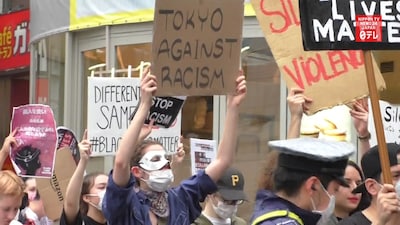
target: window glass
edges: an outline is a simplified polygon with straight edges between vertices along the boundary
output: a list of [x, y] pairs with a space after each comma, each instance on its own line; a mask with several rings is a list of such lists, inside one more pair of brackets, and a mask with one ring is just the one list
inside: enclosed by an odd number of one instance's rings
[[34, 102], [37, 103], [50, 105], [53, 111], [57, 124], [63, 124], [64, 102], [64, 88], [65, 66], [65, 34], [59, 34], [43, 39], [34, 45], [35, 51], [34, 65], [35, 70], [34, 72], [36, 80], [36, 86]]

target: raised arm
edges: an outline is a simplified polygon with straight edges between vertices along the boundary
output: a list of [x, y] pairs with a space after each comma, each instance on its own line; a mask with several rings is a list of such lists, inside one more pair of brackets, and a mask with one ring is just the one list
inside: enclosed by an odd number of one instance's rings
[[287, 101], [290, 113], [290, 119], [288, 131], [287, 136], [288, 139], [293, 138], [298, 138], [300, 135], [301, 122], [303, 114], [303, 112], [308, 110], [313, 100], [309, 98], [304, 95], [304, 90], [300, 88], [291, 88], [287, 98]]
[[368, 116], [369, 112], [368, 107], [368, 103], [367, 98], [366, 98], [355, 101], [353, 104], [352, 110], [350, 110], [350, 115], [351, 115], [353, 119], [353, 123], [356, 130], [359, 141], [359, 150], [361, 151], [361, 155], [364, 155], [370, 148], [370, 133], [368, 130]]
[[157, 89], [156, 77], [150, 73], [150, 69], [146, 68], [143, 75], [141, 83], [141, 97], [137, 112], [136, 113], [127, 130], [124, 134], [120, 142], [115, 158], [112, 177], [115, 184], [121, 187], [126, 187], [128, 183], [130, 176], [130, 161], [133, 155], [135, 148], [139, 142], [142, 135], [140, 135], [143, 124], [152, 104], [152, 98]]
[[75, 222], [78, 215], [80, 207], [80, 200], [81, 194], [84, 175], [85, 170], [90, 156], [91, 151], [90, 150], [91, 146], [90, 142], [87, 138], [87, 130], [85, 130], [83, 137], [81, 141], [78, 146], [79, 146], [80, 156], [80, 160], [75, 171], [74, 172], [68, 184], [66, 191], [64, 205], [64, 210], [67, 222], [71, 224]]
[[14, 137], [17, 131], [18, 130], [14, 130], [14, 131], [10, 133], [8, 137], [5, 138], [3, 145], [0, 152], [0, 169], [3, 167], [4, 163], [10, 152], [11, 147], [17, 145], [17, 141], [16, 141], [15, 137]]
[[222, 138], [218, 147], [217, 155], [215, 160], [211, 164], [206, 167], [205, 172], [209, 175], [211, 179], [215, 182], [221, 177], [224, 172], [230, 165], [233, 161], [234, 153], [236, 148], [238, 128], [239, 114], [239, 106], [245, 97], [247, 90], [245, 78], [241, 71], [240, 76], [236, 80], [236, 93], [228, 95], [227, 104], [227, 112], [224, 127]]

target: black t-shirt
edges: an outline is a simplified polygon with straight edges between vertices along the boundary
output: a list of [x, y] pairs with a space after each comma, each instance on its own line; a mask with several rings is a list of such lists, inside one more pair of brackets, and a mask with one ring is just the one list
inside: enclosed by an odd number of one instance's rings
[[367, 218], [361, 213], [363, 212], [359, 211], [350, 216], [339, 221], [338, 225], [371, 225], [371, 221]]
[[68, 223], [67, 223], [64, 210], [63, 209], [60, 219], [60, 225], [83, 225], [81, 224], [88, 225], [107, 225], [107, 223], [99, 223], [93, 220], [92, 218], [85, 216], [82, 217], [80, 213], [78, 213], [77, 217], [75, 222], [70, 224]]

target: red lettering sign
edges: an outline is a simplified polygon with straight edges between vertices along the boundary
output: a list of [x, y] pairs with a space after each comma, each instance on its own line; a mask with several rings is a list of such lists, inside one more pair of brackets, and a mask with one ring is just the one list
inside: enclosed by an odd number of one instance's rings
[[12, 69], [29, 66], [30, 59], [29, 46], [29, 10], [25, 10], [17, 12], [3, 15], [0, 15], [0, 71]]

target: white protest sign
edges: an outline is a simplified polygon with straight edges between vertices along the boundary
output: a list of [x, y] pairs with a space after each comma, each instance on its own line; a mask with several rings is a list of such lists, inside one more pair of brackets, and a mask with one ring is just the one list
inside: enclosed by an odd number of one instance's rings
[[[383, 128], [385, 136], [386, 143], [395, 142], [400, 144], [400, 105], [393, 105], [387, 102], [380, 100], [379, 102], [382, 119]], [[373, 117], [372, 113], [369, 113], [368, 124], [368, 129], [371, 134], [370, 147], [377, 145], [376, 131], [375, 129]], [[372, 112], [371, 104], [369, 100], [369, 112]]]
[[[97, 156], [114, 155], [118, 148], [119, 141], [130, 124], [130, 117], [138, 106], [140, 98], [140, 78], [129, 78], [119, 77], [115, 78], [105, 77], [88, 77], [88, 137], [92, 145], [92, 156]], [[150, 138], [158, 140], [163, 144], [167, 151], [171, 152], [175, 151], [179, 143], [181, 130], [181, 115], [179, 114], [175, 122], [167, 129], [156, 127], [151, 133]]]
[[200, 170], [204, 170], [216, 157], [217, 149], [217, 145], [215, 140], [211, 140], [201, 139], [190, 138], [191, 160], [191, 171], [193, 175], [195, 174]]

